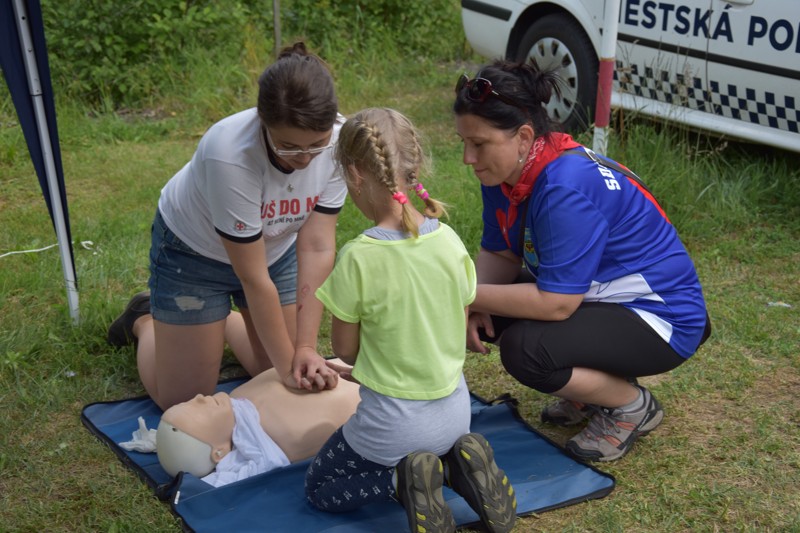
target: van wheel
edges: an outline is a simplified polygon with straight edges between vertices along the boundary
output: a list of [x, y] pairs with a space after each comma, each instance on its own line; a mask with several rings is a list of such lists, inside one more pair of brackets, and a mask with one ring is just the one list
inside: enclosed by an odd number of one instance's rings
[[546, 105], [550, 117], [559, 124], [565, 131], [578, 132], [586, 130], [592, 122], [596, 100], [597, 82], [599, 63], [590, 39], [575, 20], [565, 14], [550, 14], [537, 19], [526, 31], [517, 50], [515, 61], [522, 61], [532, 57], [542, 70], [556, 69], [562, 81], [561, 88], [561, 99], [554, 95]]

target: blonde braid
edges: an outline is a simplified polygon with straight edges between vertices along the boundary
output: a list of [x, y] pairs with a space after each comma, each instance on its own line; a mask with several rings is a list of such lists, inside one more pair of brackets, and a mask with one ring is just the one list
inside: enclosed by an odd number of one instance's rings
[[[419, 183], [417, 176], [419, 172], [427, 167], [427, 160], [418, 134], [409, 120], [397, 111], [386, 108], [369, 108], [359, 112], [344, 124], [340, 132], [335, 151], [335, 157], [349, 184], [353, 183], [352, 166], [366, 173], [389, 190], [395, 200], [400, 201], [402, 208], [402, 226], [404, 231], [411, 234], [416, 238], [419, 234], [419, 228], [414, 216], [414, 210], [411, 205], [407, 205], [409, 189], [415, 188]], [[444, 204], [417, 191], [418, 195], [425, 205], [424, 214], [431, 218], [439, 218], [446, 213]]]
[[383, 139], [382, 133], [372, 125], [365, 122], [363, 126], [368, 135], [368, 139], [372, 147], [372, 155], [374, 158], [372, 167], [374, 170], [374, 177], [387, 187], [392, 192], [397, 192], [395, 182], [393, 176], [392, 161], [386, 144]]
[[[430, 218], [440, 218], [447, 215], [446, 206], [445, 204], [431, 197], [429, 193], [423, 188], [421, 182], [418, 180], [417, 171], [411, 171], [408, 177], [409, 188], [414, 189], [418, 197], [424, 202], [425, 206], [424, 214]], [[416, 161], [414, 167], [419, 168], [424, 167], [425, 159], [421, 142], [416, 130], [412, 128], [412, 137]], [[418, 186], [423, 189], [420, 191]]]
[[[411, 211], [406, 205], [407, 201], [405, 188], [398, 185], [395, 168], [395, 159], [399, 158], [393, 142], [397, 128], [395, 117], [387, 110], [376, 110], [385, 112], [383, 117], [376, 117], [376, 125], [364, 123], [364, 127], [368, 132], [369, 140], [373, 147], [374, 162], [372, 166], [374, 170], [373, 175], [395, 196], [401, 194], [395, 198], [401, 203], [402, 213], [402, 224], [404, 232], [412, 234], [415, 238], [419, 236], [419, 229]], [[380, 131], [379, 126], [382, 119], [389, 122], [384, 129], [384, 133]]]

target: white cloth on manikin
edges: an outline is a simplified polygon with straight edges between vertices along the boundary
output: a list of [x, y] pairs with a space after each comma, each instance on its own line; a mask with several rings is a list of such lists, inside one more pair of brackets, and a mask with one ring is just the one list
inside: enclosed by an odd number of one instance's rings
[[156, 439], [157, 429], [147, 429], [144, 418], [140, 416], [138, 419], [138, 429], [132, 433], [132, 440], [118, 443], [120, 447], [127, 451], [134, 451], [142, 453], [156, 453]]

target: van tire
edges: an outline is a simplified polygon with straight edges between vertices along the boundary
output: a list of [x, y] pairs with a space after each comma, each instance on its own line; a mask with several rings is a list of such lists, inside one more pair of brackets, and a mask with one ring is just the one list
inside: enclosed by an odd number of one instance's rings
[[554, 95], [546, 106], [550, 117], [567, 132], [582, 132], [589, 128], [593, 121], [596, 98], [599, 61], [589, 38], [581, 26], [571, 16], [561, 13], [547, 15], [537, 19], [525, 32], [516, 53], [515, 61], [525, 61], [531, 56], [544, 71], [557, 67], [564, 83], [561, 87], [562, 97], [558, 98]]

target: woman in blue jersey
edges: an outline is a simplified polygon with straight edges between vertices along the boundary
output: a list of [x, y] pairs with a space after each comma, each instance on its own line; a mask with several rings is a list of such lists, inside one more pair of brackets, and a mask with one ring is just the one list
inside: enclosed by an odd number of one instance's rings
[[635, 378], [671, 371], [693, 355], [710, 331], [703, 294], [694, 265], [667, 216], [634, 173], [578, 144], [568, 135], [555, 132], [543, 106], [559, 88], [555, 73], [540, 71], [534, 63], [515, 63], [499, 60], [483, 68], [475, 78], [459, 78], [454, 106], [456, 129], [464, 144], [463, 162], [471, 166], [482, 187], [484, 228], [477, 260], [478, 290], [470, 309], [467, 344], [472, 351], [488, 353], [483, 341], [498, 344], [503, 365], [520, 383], [561, 399], [542, 410], [541, 420], [566, 427], [588, 421], [586, 428], [568, 441], [566, 448], [583, 460], [613, 461], [628, 452], [637, 438], [653, 430], [662, 420], [665, 412], [650, 391], [638, 384]]

